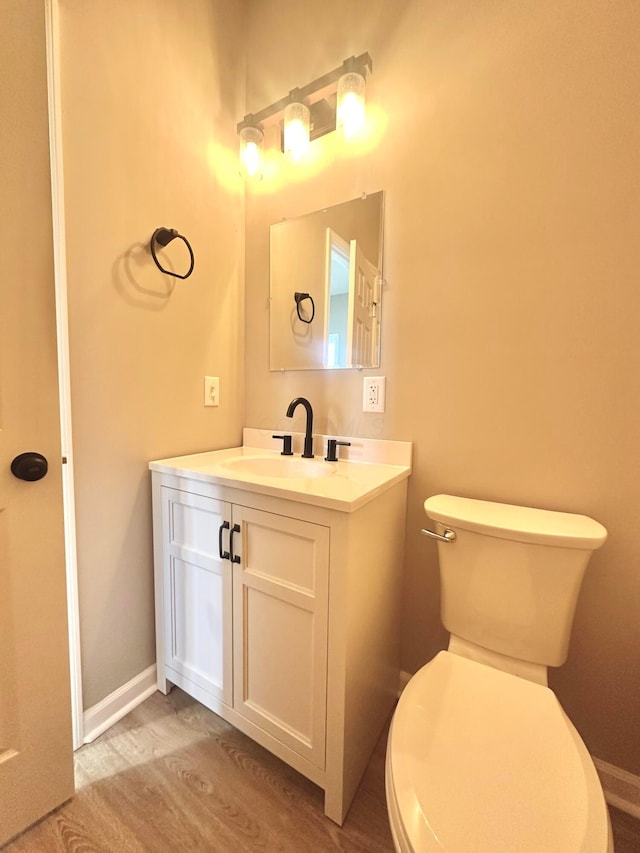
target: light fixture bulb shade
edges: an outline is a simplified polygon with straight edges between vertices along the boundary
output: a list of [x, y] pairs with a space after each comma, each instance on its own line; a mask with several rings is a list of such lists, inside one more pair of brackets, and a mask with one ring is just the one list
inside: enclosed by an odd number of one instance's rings
[[310, 138], [310, 110], [304, 103], [294, 102], [286, 106], [284, 112], [284, 153], [294, 161], [300, 160], [308, 150]]
[[240, 141], [240, 167], [242, 175], [250, 178], [261, 177], [262, 161], [262, 151], [263, 133], [258, 127], [244, 127], [239, 131]]
[[339, 78], [337, 90], [336, 117], [336, 129], [346, 140], [355, 136], [363, 129], [365, 121], [365, 77], [357, 72], [348, 72]]

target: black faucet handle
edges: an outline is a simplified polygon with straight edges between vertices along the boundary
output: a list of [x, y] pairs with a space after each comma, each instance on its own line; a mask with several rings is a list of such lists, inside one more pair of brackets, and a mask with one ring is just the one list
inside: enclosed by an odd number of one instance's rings
[[328, 439], [327, 446], [327, 454], [324, 461], [334, 462], [338, 461], [337, 452], [337, 446], [350, 446], [352, 443], [345, 441], [339, 441], [335, 439]]
[[292, 446], [292, 435], [272, 435], [272, 438], [277, 439], [283, 440], [283, 449], [280, 455], [291, 456], [293, 455]]

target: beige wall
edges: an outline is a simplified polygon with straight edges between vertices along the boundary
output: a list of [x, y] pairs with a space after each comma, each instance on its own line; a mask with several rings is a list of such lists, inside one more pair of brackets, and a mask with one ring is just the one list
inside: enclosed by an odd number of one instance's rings
[[[248, 193], [246, 228], [246, 425], [254, 427], [285, 427], [284, 411], [291, 398], [301, 393], [313, 402], [318, 431], [414, 440], [416, 468], [410, 484], [406, 547], [404, 668], [412, 672], [447, 642], [438, 615], [439, 589], [435, 547], [420, 536], [423, 499], [439, 491], [590, 514], [607, 526], [611, 540], [592, 560], [579, 603], [569, 660], [552, 678], [554, 688], [594, 755], [640, 774], [640, 541], [636, 516], [640, 502], [640, 350], [638, 343], [640, 244], [637, 233], [640, 216], [640, 55], [636, 45], [640, 8], [633, 0], [544, 0], [538, 3], [329, 0], [313, 8], [293, 0], [256, 0], [249, 5], [247, 111], [256, 110], [339, 64], [347, 56], [370, 50], [375, 66], [368, 90], [372, 129], [369, 139], [354, 149], [341, 148], [334, 135], [313, 143], [311, 163], [293, 169], [277, 154], [268, 162], [264, 180]], [[378, 189], [387, 193], [381, 373], [387, 376], [387, 412], [380, 416], [360, 412], [362, 375], [354, 371], [269, 373], [268, 363], [269, 224]]]
[[[243, 399], [242, 342], [243, 187], [238, 176], [236, 122], [244, 107], [244, 4], [230, 0], [61, 0], [62, 84], [74, 450], [76, 487], [82, 657], [85, 707], [90, 707], [155, 661], [149, 476], [146, 463], [151, 459], [240, 443]], [[187, 281], [167, 278], [155, 268], [148, 250], [149, 237], [158, 226], [175, 227], [189, 238], [195, 253], [195, 271]], [[203, 376], [221, 377], [221, 407], [203, 408]], [[185, 271], [188, 262], [175, 242], [167, 249], [168, 262]]]

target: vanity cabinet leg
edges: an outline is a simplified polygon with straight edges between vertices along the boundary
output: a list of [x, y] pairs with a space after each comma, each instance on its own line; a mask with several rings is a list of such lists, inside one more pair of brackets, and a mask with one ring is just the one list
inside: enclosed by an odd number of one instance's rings
[[330, 785], [325, 789], [324, 808], [324, 815], [338, 825], [342, 826], [344, 822], [348, 808], [344, 806], [342, 785], [335, 786]]
[[170, 693], [174, 686], [174, 684], [165, 678], [158, 675], [157, 682], [157, 690], [167, 696]]

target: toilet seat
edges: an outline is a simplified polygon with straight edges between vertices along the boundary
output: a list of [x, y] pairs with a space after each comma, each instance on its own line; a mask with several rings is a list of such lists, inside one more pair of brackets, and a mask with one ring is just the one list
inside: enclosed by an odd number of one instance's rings
[[600, 783], [587, 749], [550, 689], [449, 652], [441, 652], [410, 680], [398, 703], [389, 736], [386, 773], [389, 815], [397, 850], [425, 853], [577, 853], [604, 853], [611, 849], [608, 815]]

